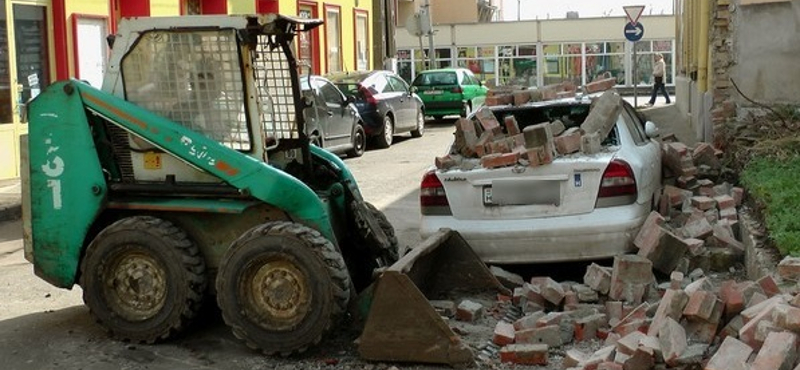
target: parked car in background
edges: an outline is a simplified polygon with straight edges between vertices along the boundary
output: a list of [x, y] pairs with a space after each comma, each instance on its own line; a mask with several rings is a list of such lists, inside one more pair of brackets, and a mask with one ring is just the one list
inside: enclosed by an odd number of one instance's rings
[[337, 154], [345, 154], [349, 157], [358, 157], [364, 154], [366, 146], [366, 136], [362, 119], [351, 99], [346, 97], [341, 90], [324, 77], [312, 75], [301, 77], [301, 87], [305, 97], [310, 106], [304, 110], [305, 114], [306, 126], [305, 131], [313, 144]]
[[[421, 233], [424, 238], [443, 228], [450, 228], [459, 232], [484, 261], [491, 263], [531, 263], [599, 259], [630, 251], [634, 237], [653, 208], [661, 188], [661, 154], [658, 143], [653, 139], [658, 134], [652, 121], [645, 123], [637, 112], [628, 103], [621, 101], [622, 106], [613, 128], [603, 142], [603, 151], [590, 155], [576, 153], [556, 157], [552, 163], [534, 167], [520, 165], [488, 169], [479, 166], [474, 169], [431, 170], [424, 175], [420, 189]], [[569, 99], [532, 103], [522, 106], [489, 107], [500, 122], [510, 115], [515, 117], [521, 130], [526, 126], [549, 121], [561, 120], [567, 128], [580, 126], [590, 111], [590, 99]]]
[[425, 106], [426, 115], [430, 116], [436, 120], [440, 120], [446, 115], [459, 115], [466, 118], [474, 108], [481, 105], [488, 89], [477, 79], [469, 69], [463, 68], [447, 68], [420, 72], [413, 81], [412, 86], [420, 96]]
[[341, 72], [326, 76], [346, 94], [354, 98], [354, 103], [362, 117], [366, 133], [377, 148], [387, 148], [392, 144], [394, 135], [409, 132], [412, 137], [421, 137], [424, 133], [424, 110], [422, 101], [402, 78], [390, 71], [371, 71]]

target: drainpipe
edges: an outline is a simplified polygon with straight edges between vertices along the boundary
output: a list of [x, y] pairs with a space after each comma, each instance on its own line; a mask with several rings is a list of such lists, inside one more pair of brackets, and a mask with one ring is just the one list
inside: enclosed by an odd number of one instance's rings
[[708, 76], [709, 48], [709, 35], [710, 1], [700, 1], [700, 9], [698, 19], [699, 27], [698, 34], [699, 41], [697, 46], [698, 58], [697, 67], [698, 65], [698, 75], [697, 79], [698, 83], [698, 88], [700, 92], [704, 92], [708, 91]]

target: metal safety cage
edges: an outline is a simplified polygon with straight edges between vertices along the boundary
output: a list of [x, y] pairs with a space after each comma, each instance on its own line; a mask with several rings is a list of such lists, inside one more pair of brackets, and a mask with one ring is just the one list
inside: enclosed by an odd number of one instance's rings
[[[238, 36], [235, 29], [214, 29], [210, 30], [188, 30], [184, 31], [166, 30], [150, 31], [143, 34], [122, 61], [121, 68], [127, 100], [199, 132], [233, 149], [247, 151], [252, 150], [252, 137], [245, 108], [246, 96], [244, 87]], [[148, 145], [134, 138], [132, 144], [140, 149], [148, 149]]]

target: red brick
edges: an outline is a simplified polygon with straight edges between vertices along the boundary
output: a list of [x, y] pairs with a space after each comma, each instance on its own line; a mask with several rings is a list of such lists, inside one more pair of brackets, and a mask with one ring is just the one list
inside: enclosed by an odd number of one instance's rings
[[658, 336], [665, 363], [671, 366], [676, 366], [678, 358], [683, 354], [687, 347], [687, 342], [685, 330], [679, 323], [671, 318], [667, 318], [666, 321], [659, 331]]
[[704, 239], [713, 234], [713, 228], [712, 226], [705, 217], [701, 218], [690, 218], [685, 225], [681, 228], [681, 232], [683, 236], [687, 238]]
[[599, 364], [608, 361], [612, 361], [615, 350], [615, 346], [606, 346], [596, 351], [588, 357], [584, 363], [584, 370], [595, 370], [598, 368]]
[[546, 366], [548, 363], [548, 346], [543, 344], [513, 344], [503, 347], [500, 351], [500, 358], [501, 362], [510, 363], [529, 365], [539, 365]]
[[671, 318], [676, 320], [680, 319], [684, 309], [690, 297], [682, 290], [678, 290], [668, 289], [665, 293], [660, 302], [653, 319], [647, 334], [651, 336], [655, 336], [663, 325], [667, 318]]
[[606, 361], [599, 364], [598, 365], [597, 370], [623, 370], [623, 368], [622, 364], [615, 362], [610, 361]]
[[613, 300], [623, 300], [629, 302], [637, 303], [641, 302], [642, 296], [648, 285], [654, 281], [654, 277], [652, 271], [652, 263], [648, 260], [640, 256], [634, 255], [618, 255], [614, 257], [614, 261], [609, 292], [609, 298]]
[[583, 318], [577, 319], [574, 324], [574, 340], [579, 342], [593, 339], [597, 337], [597, 330], [607, 324], [607, 316], [604, 314], [595, 314]]
[[726, 337], [719, 348], [706, 365], [704, 370], [734, 370], [747, 369], [749, 368], [746, 363], [753, 351], [751, 347], [744, 343], [732, 337]]
[[529, 167], [536, 167], [552, 163], [554, 157], [551, 150], [544, 146], [540, 146], [542, 147], [527, 148], [527, 156], [529, 163]]
[[793, 366], [797, 356], [797, 335], [787, 332], [780, 333], [770, 333], [767, 337], [763, 345], [751, 366], [750, 370], [778, 370], [789, 369]]
[[504, 118], [504, 122], [506, 129], [506, 133], [510, 136], [514, 136], [520, 134], [521, 132], [519, 128], [518, 123], [513, 115], [509, 115]]
[[724, 309], [725, 316], [732, 317], [738, 314], [743, 310], [745, 305], [743, 292], [739, 288], [736, 282], [732, 280], [727, 280], [720, 285], [720, 298], [723, 302], [725, 308]]
[[616, 343], [617, 351], [625, 354], [631, 356], [633, 355], [639, 346], [640, 341], [647, 335], [638, 331], [635, 331], [623, 337]]
[[598, 153], [602, 150], [602, 142], [603, 138], [599, 134], [595, 132], [596, 133], [586, 133], [581, 136], [581, 145], [580, 150], [583, 154], [592, 155]]
[[460, 321], [473, 322], [481, 318], [483, 311], [483, 306], [479, 303], [473, 301], [467, 300], [463, 300], [458, 306], [456, 312], [456, 319]]
[[623, 364], [623, 370], [649, 370], [653, 368], [655, 364], [655, 356], [653, 350], [649, 348], [645, 347], [638, 347], [632, 356], [626, 360]]
[[617, 83], [617, 79], [613, 77], [605, 79], [597, 80], [587, 84], [584, 87], [584, 92], [588, 94], [607, 90], [613, 88]]
[[547, 326], [516, 331], [515, 336], [515, 343], [522, 344], [547, 344], [550, 348], [559, 347], [562, 345], [561, 328], [557, 325], [551, 325]]
[[554, 311], [548, 313], [539, 319], [538, 319], [536, 323], [536, 327], [541, 327], [560, 324], [562, 319], [566, 314], [563, 312]]
[[761, 342], [756, 337], [759, 322], [766, 320], [770, 320], [773, 312], [779, 303], [777, 300], [764, 301], [766, 305], [761, 309], [757, 315], [748, 321], [743, 311], [743, 316], [745, 319], [745, 324], [739, 332], [739, 339], [743, 342], [747, 344], [752, 348], [760, 348]]
[[498, 139], [488, 144], [490, 149], [491, 149], [491, 153], [496, 153], [500, 154], [505, 153], [510, 153], [511, 149], [508, 138], [501, 138], [503, 139]]
[[649, 308], [649, 304], [645, 302], [639, 305], [626, 314], [623, 310], [623, 318], [614, 326], [613, 330], [619, 334], [626, 335], [635, 330], [640, 330], [643, 326], [647, 326], [645, 320], [647, 316], [647, 311]]
[[588, 115], [580, 127], [589, 135], [596, 134], [602, 138], [606, 138], [616, 122], [621, 105], [620, 102], [621, 98], [615, 91], [607, 91], [593, 102], [593, 106]]
[[611, 281], [611, 269], [592, 263], [587, 269], [583, 279], [585, 285], [602, 294], [608, 294]]
[[704, 211], [710, 209], [714, 208], [715, 204], [714, 199], [709, 197], [703, 196], [696, 196], [691, 198], [692, 205], [697, 208]]
[[713, 169], [719, 169], [721, 166], [721, 164], [715, 153], [714, 148], [710, 144], [706, 143], [699, 143], [695, 148], [692, 155], [693, 160], [696, 166], [705, 165], [710, 167]]
[[550, 278], [547, 278], [541, 286], [541, 292], [543, 297], [549, 302], [555, 305], [559, 305], [563, 301], [565, 294], [565, 292], [561, 285]]
[[721, 195], [713, 198], [716, 203], [717, 203], [717, 207], [721, 210], [724, 209], [735, 208], [736, 204], [734, 198], [728, 195]]
[[534, 285], [526, 282], [523, 286], [525, 296], [528, 302], [536, 303], [541, 306], [544, 306], [546, 301], [544, 297], [543, 297], [541, 293], [541, 289], [538, 285]]
[[684, 316], [691, 320], [702, 320], [706, 321], [710, 319], [713, 312], [718, 301], [717, 297], [714, 293], [702, 290], [698, 290], [691, 294], [683, 312]]
[[581, 130], [577, 127], [572, 127], [565, 132], [561, 135], [554, 138], [554, 141], [557, 152], [563, 155], [574, 153], [581, 149], [581, 138], [582, 134]]
[[530, 100], [530, 93], [526, 90], [519, 90], [521, 91], [517, 91], [513, 92], [513, 104], [516, 106], [522, 105], [526, 103]]
[[764, 292], [767, 297], [772, 297], [776, 295], [781, 293], [780, 289], [777, 284], [774, 280], [770, 275], [765, 275], [757, 281], [757, 282]]
[[692, 192], [670, 185], [665, 185], [663, 193], [669, 196], [670, 204], [673, 207], [679, 207], [683, 204], [684, 200], [692, 198]]
[[537, 326], [536, 324], [539, 319], [545, 316], [544, 311], [538, 311], [527, 315], [517, 320], [513, 324], [514, 328], [518, 331], [528, 329], [536, 328]]
[[736, 206], [741, 206], [744, 194], [744, 189], [740, 187], [733, 187], [731, 190], [731, 196], [734, 198]]
[[792, 306], [787, 306], [786, 311], [786, 316], [785, 322], [783, 326], [786, 329], [796, 332], [800, 332], [800, 308]]
[[506, 153], [500, 154], [495, 153], [486, 155], [481, 158], [481, 163], [483, 167], [491, 169], [492, 168], [496, 168], [514, 165], [518, 162], [519, 158], [519, 154], [515, 153]]
[[652, 263], [654, 269], [663, 273], [668, 274], [675, 270], [690, 247], [682, 238], [667, 230], [662, 226], [659, 240], [651, 250], [640, 248], [638, 255], [649, 259]]
[[576, 349], [568, 349], [566, 353], [562, 362], [562, 367], [566, 369], [574, 367], [578, 367], [582, 365], [588, 359], [588, 355]]
[[608, 315], [609, 322], [612, 326], [619, 322], [622, 318], [623, 308], [623, 302], [619, 301], [606, 301], [605, 306], [607, 317]]
[[447, 156], [440, 157], [436, 157], [435, 160], [435, 164], [436, 168], [441, 170], [445, 170], [458, 166], [458, 162], [452, 157], [449, 155], [445, 155]]
[[693, 342], [711, 344], [717, 336], [718, 330], [722, 322], [722, 317], [724, 309], [722, 302], [715, 298], [716, 300], [713, 310], [709, 315], [709, 318], [705, 320], [690, 320], [685, 324], [685, 328], [687, 336]]
[[562, 121], [558, 119], [550, 123], [551, 132], [554, 137], [558, 136], [565, 132], [566, 128], [563, 122]]
[[503, 321], [499, 321], [496, 326], [494, 332], [493, 339], [493, 343], [502, 346], [514, 343], [515, 337], [515, 332], [513, 324]]
[[634, 239], [634, 245], [640, 249], [644, 249], [649, 251], [655, 249], [656, 244], [659, 242], [661, 235], [661, 225], [664, 225], [666, 222], [665, 218], [657, 212], [652, 211], [648, 216]]

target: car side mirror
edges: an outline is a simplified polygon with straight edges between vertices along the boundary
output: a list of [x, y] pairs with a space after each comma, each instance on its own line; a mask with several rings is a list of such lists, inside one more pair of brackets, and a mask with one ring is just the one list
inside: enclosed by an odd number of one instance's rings
[[647, 121], [645, 124], [645, 132], [648, 138], [656, 138], [660, 136], [659, 130], [655, 123], [651, 121]]
[[410, 88], [410, 92], [413, 93], [417, 93], [418, 91], [418, 90], [417, 86], [411, 86]]

